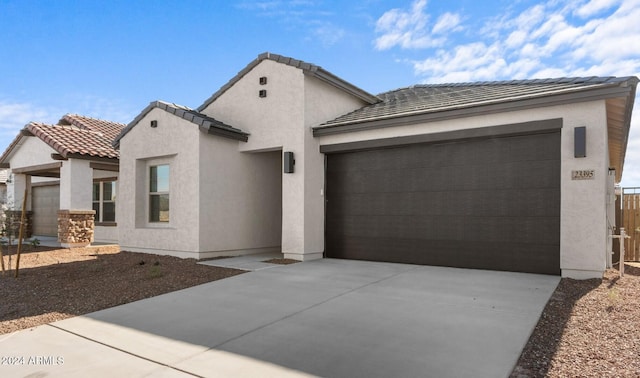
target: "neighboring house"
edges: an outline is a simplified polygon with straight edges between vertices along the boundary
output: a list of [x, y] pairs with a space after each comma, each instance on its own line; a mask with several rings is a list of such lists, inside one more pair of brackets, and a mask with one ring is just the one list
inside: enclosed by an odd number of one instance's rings
[[9, 173], [9, 169], [0, 169], [0, 205], [5, 205], [7, 201], [7, 181]]
[[198, 258], [281, 250], [285, 257], [301, 260], [329, 257], [553, 274], [576, 278], [601, 277], [610, 254], [614, 183], [621, 178], [637, 78], [594, 77], [411, 86], [374, 96], [312, 64], [265, 52], [258, 57], [195, 110], [161, 101], [153, 102], [118, 135], [113, 145], [120, 150], [120, 183], [117, 210], [121, 249]]
[[112, 147], [112, 142], [126, 125], [67, 113], [56, 125], [31, 122], [23, 129], [0, 157], [0, 167], [11, 169], [7, 186], [9, 208], [20, 212], [25, 190], [29, 193], [27, 198], [28, 222], [28, 235], [57, 236], [64, 247], [86, 246], [94, 241], [113, 242], [118, 241], [115, 205], [118, 175], [118, 151]]

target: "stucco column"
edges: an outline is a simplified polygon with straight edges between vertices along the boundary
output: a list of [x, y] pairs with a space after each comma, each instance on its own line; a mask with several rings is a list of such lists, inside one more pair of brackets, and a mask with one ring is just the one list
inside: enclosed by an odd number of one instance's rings
[[10, 179], [7, 183], [7, 209], [21, 211], [25, 188], [28, 190], [27, 203], [27, 210], [31, 210], [31, 176], [24, 174], [11, 174]]
[[58, 213], [58, 240], [63, 247], [67, 248], [88, 246], [93, 241], [94, 229], [94, 218], [95, 212], [93, 211], [92, 200], [93, 171], [90, 166], [90, 162], [86, 160], [70, 159], [63, 162], [60, 172], [60, 209]]
[[324, 250], [324, 156], [319, 152], [316, 141], [311, 140], [305, 151], [290, 149], [284, 149], [288, 151], [293, 151], [295, 159], [294, 173], [283, 173], [282, 192], [283, 196], [282, 233], [282, 250], [284, 257], [304, 261], [322, 258]]

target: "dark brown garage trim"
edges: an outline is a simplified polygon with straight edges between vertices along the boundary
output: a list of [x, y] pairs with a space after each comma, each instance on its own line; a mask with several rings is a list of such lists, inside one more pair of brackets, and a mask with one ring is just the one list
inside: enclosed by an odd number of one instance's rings
[[434, 143], [441, 143], [449, 141], [463, 141], [472, 139], [536, 134], [541, 133], [553, 132], [562, 128], [562, 118], [552, 119], [486, 127], [418, 135], [406, 136], [362, 141], [325, 145], [320, 145], [320, 153], [336, 153], [383, 148], [396, 147], [413, 144]]

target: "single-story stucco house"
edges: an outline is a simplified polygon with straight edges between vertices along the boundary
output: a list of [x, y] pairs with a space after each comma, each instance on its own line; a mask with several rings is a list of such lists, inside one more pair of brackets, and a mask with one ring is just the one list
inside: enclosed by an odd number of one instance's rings
[[621, 180], [637, 77], [591, 77], [427, 85], [419, 85], [372, 95], [316, 65], [264, 52], [195, 109], [160, 101], [151, 102], [116, 138], [113, 145], [120, 151], [119, 197], [117, 202], [119, 241], [123, 250], [199, 258], [280, 250], [287, 259], [307, 260], [328, 257], [552, 274], [582, 279], [602, 276], [610, 256], [615, 182]]
[[7, 181], [7, 200], [9, 209], [16, 212], [20, 211], [26, 188], [27, 192], [28, 227], [27, 236], [57, 236], [63, 247], [76, 247], [89, 245], [92, 241], [118, 243], [116, 211], [115, 206], [118, 175], [118, 151], [113, 148], [112, 143], [126, 125], [73, 114], [67, 114], [55, 125], [32, 122], [24, 127], [0, 157], [0, 167], [10, 169]]

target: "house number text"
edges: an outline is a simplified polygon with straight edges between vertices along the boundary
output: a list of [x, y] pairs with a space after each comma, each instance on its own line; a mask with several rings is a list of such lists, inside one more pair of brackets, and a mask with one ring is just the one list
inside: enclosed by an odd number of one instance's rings
[[595, 170], [573, 170], [572, 173], [572, 180], [590, 180], [594, 179], [595, 175]]

